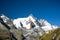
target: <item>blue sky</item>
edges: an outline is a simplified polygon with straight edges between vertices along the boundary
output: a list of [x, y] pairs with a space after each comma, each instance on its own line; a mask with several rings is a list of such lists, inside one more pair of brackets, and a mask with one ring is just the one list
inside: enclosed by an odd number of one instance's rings
[[2, 13], [6, 15], [7, 16], [12, 19], [21, 17], [25, 17], [29, 15], [29, 14], [33, 14], [33, 16], [39, 19], [44, 19], [51, 23], [52, 24], [54, 24], [60, 26], [60, 0], [0, 0], [0, 13]]

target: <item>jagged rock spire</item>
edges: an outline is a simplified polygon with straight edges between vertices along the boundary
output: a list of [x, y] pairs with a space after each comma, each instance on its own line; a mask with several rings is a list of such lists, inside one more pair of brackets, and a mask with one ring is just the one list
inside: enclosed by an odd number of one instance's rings
[[34, 17], [32, 13], [30, 14], [29, 15], [28, 17]]
[[36, 19], [32, 13], [27, 17], [30, 18]]

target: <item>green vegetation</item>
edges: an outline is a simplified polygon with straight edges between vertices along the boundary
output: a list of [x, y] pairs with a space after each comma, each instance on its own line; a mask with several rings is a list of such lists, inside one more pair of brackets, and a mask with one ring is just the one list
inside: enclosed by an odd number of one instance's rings
[[[58, 40], [56, 39], [60, 40], [60, 39], [58, 39], [59, 34], [60, 36], [60, 28], [59, 28], [55, 30], [54, 31], [49, 33], [50, 34], [45, 34], [38, 39], [42, 40]], [[60, 37], [59, 36], [59, 38], [60, 38]]]

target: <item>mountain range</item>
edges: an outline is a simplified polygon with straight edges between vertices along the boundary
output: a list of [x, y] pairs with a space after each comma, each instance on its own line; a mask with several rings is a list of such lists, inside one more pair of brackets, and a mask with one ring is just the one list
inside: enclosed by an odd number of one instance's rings
[[41, 28], [41, 30], [47, 31], [52, 30], [58, 28], [58, 26], [50, 24], [47, 20], [41, 19], [36, 19], [32, 14], [27, 17], [23, 18], [18, 18], [13, 20], [13, 24], [15, 25], [17, 29], [20, 28], [24, 28], [29, 29], [34, 28], [32, 29], [37, 28]]
[[[43, 19], [39, 19], [35, 18], [31, 13], [28, 17], [13, 19], [10, 19], [6, 16], [2, 14], [0, 14], [0, 29], [5, 30], [7, 30], [12, 33], [13, 37], [14, 36], [12, 40], [39, 40], [37, 39], [45, 34], [48, 34], [54, 31], [60, 27], [55, 25], [50, 24], [47, 20]], [[20, 36], [19, 37], [19, 35], [20, 35]], [[20, 37], [21, 37], [21, 38], [20, 39]]]

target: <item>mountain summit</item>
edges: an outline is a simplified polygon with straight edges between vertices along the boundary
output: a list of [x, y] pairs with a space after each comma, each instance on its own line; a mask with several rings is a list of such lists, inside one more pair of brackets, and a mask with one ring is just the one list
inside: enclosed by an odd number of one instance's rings
[[58, 28], [58, 26], [52, 25], [47, 21], [43, 19], [39, 19], [41, 20], [34, 18], [36, 17], [32, 16], [32, 14], [27, 17], [25, 18], [18, 18], [13, 20], [13, 24], [18, 28], [24, 28], [29, 29], [34, 28], [32, 29], [36, 28], [40, 28], [44, 30], [45, 31], [47, 31]]
[[[20, 27], [21, 29], [22, 26], [27, 29], [30, 29], [32, 24], [36, 24], [35, 21], [36, 21], [34, 17], [31, 15], [30, 15], [26, 18], [18, 18], [13, 20], [13, 24], [18, 28]], [[22, 25], [21, 26], [21, 24], [22, 24]]]

